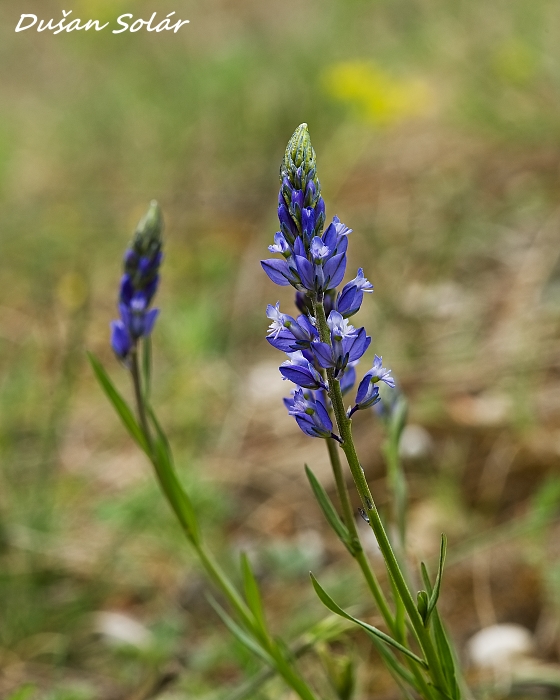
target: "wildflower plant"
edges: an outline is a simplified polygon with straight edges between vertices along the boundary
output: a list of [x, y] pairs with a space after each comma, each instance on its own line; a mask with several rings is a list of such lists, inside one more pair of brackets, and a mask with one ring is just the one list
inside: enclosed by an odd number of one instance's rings
[[[352, 390], [356, 379], [356, 365], [370, 346], [371, 340], [364, 327], [356, 328], [348, 321], [360, 308], [365, 294], [374, 290], [360, 267], [355, 278], [338, 290], [344, 279], [349, 235], [353, 232], [335, 216], [326, 226], [325, 206], [317, 173], [316, 158], [305, 123], [298, 127], [289, 141], [280, 170], [278, 213], [280, 227], [269, 250], [280, 257], [263, 260], [261, 264], [268, 277], [278, 285], [295, 287], [295, 303], [300, 313], [296, 318], [282, 312], [279, 303], [267, 307], [267, 315], [271, 322], [267, 339], [272, 346], [288, 355], [280, 367], [281, 375], [295, 385], [291, 398], [283, 401], [305, 435], [326, 440], [343, 515], [339, 516], [332, 502], [310, 469], [306, 469], [313, 491], [329, 523], [359, 565], [387, 629], [387, 633], [351, 616], [337, 605], [311, 574], [312, 583], [321, 601], [333, 612], [365, 629], [406, 697], [410, 698], [412, 690], [425, 700], [461, 700], [462, 691], [453, 653], [436, 608], [441, 585], [446, 546], [443, 535], [437, 578], [432, 582], [423, 563], [421, 569], [424, 588], [414, 597], [408, 579], [404, 557], [404, 511], [406, 495], [402, 471], [398, 462], [398, 445], [406, 411], [402, 399], [391, 400], [385, 409], [388, 432], [385, 454], [388, 461], [399, 536], [397, 546], [393, 545], [377, 508], [355, 448], [352, 433], [352, 417], [356, 411], [367, 409], [380, 403], [380, 382], [394, 390], [395, 380], [378, 355], [359, 383], [352, 405], [346, 408], [343, 396]], [[340, 457], [341, 449], [344, 454], [362, 503], [359, 513], [372, 529], [384, 559], [392, 591], [392, 605], [388, 600], [367, 560], [360, 542]]]
[[[132, 438], [151, 462], [161, 488], [210, 582], [226, 603], [228, 611], [210, 595], [210, 601], [221, 620], [238, 641], [263, 662], [263, 668], [229, 697], [238, 700], [253, 697], [272, 675], [279, 675], [301, 700], [318, 700], [319, 695], [299, 669], [298, 657], [312, 650], [324, 655], [324, 644], [355, 624], [365, 630], [406, 698], [420, 697], [426, 700], [462, 700], [465, 692], [456, 669], [455, 658], [436, 608], [441, 585], [446, 543], [442, 540], [438, 571], [434, 582], [422, 563], [423, 590], [413, 597], [405, 560], [406, 485], [398, 457], [398, 446], [406, 415], [406, 405], [381, 357], [375, 356], [372, 365], [359, 382], [352, 404], [346, 409], [344, 396], [350, 395], [356, 383], [356, 367], [372, 342], [364, 327], [356, 328], [350, 322], [373, 287], [360, 267], [355, 277], [343, 286], [350, 229], [335, 216], [326, 226], [325, 207], [316, 168], [316, 158], [305, 123], [291, 137], [280, 170], [278, 213], [280, 227], [269, 250], [277, 256], [261, 262], [270, 280], [281, 286], [294, 286], [297, 313], [293, 316], [281, 312], [279, 302], [266, 308], [269, 321], [268, 342], [287, 356], [279, 368], [283, 378], [295, 385], [290, 397], [283, 402], [305, 435], [325, 440], [334, 474], [342, 517], [309, 467], [305, 468], [312, 490], [330, 525], [359, 566], [386, 627], [385, 632], [339, 608], [312, 574], [314, 590], [331, 613], [291, 645], [270, 632], [259, 587], [247, 555], [241, 555], [240, 570], [241, 587], [225, 572], [205, 542], [193, 504], [176, 471], [170, 444], [151, 404], [150, 393], [152, 356], [151, 337], [159, 312], [153, 305], [159, 283], [163, 252], [163, 220], [159, 206], [154, 201], [139, 224], [124, 257], [117, 301], [119, 318], [111, 323], [111, 347], [132, 381], [134, 410], [119, 392], [101, 363], [93, 354], [88, 355], [98, 381]], [[356, 412], [373, 407], [381, 413], [388, 430], [384, 449], [394, 504], [392, 518], [397, 535], [392, 544], [375, 504], [352, 439], [352, 418]], [[361, 545], [342, 465], [341, 451], [345, 456], [362, 503], [359, 513], [372, 528], [387, 566], [391, 597], [382, 589]], [[337, 697], [348, 697], [352, 674], [345, 672], [344, 690]], [[380, 385], [396, 394], [389, 401], [381, 399]]]
[[150, 403], [151, 358], [151, 336], [158, 313], [152, 304], [159, 282], [159, 270], [162, 260], [162, 241], [163, 221], [160, 208], [156, 202], [152, 202], [148, 211], [139, 223], [130, 246], [125, 253], [117, 303], [119, 319], [111, 322], [111, 345], [116, 356], [131, 377], [136, 411], [132, 409], [117, 389], [99, 360], [90, 352], [89, 359], [98, 381], [131, 436], [152, 464], [161, 488], [209, 580], [229, 606], [229, 613], [209, 594], [209, 600], [224, 624], [240, 643], [265, 664], [263, 670], [232, 695], [238, 700], [253, 697], [261, 685], [273, 675], [279, 675], [301, 700], [318, 700], [318, 696], [299, 670], [297, 658], [322, 643], [339, 636], [346, 626], [333, 616], [329, 616], [305, 632], [302, 638], [290, 645], [270, 632], [266, 619], [259, 587], [247, 555], [241, 554], [242, 591], [224, 571], [203, 539], [194, 507], [176, 471], [170, 444]]

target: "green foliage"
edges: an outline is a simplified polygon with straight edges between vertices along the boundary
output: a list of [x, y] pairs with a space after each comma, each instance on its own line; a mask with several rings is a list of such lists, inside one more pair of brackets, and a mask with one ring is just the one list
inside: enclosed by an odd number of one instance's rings
[[312, 574], [310, 574], [313, 586], [319, 598], [328, 609], [344, 618], [352, 621], [380, 640], [393, 647], [416, 662], [424, 668], [428, 668], [426, 662], [401, 644], [380, 630], [369, 624], [359, 620], [350, 615], [341, 609], [324, 590]]
[[341, 541], [351, 553], [356, 551], [356, 547], [360, 548], [359, 543], [353, 542], [347, 527], [342, 521], [323, 487], [317, 479], [309, 467], [305, 465], [306, 474], [309, 481], [315, 497], [328, 522]]
[[[444, 566], [447, 548], [447, 539], [444, 533], [442, 535], [437, 576], [433, 588], [430, 585], [430, 593], [429, 597], [425, 590], [418, 593], [418, 610], [426, 627], [429, 625], [430, 618], [437, 604], [440, 593]], [[427, 570], [423, 561], [421, 564], [422, 575], [424, 579], [427, 577]]]
[[241, 564], [245, 596], [250, 609], [254, 616], [260, 633], [265, 639], [268, 634], [264, 614], [263, 605], [257, 581], [251, 567], [249, 559], [246, 553], [241, 553]]
[[147, 440], [132, 411], [114, 385], [106, 371], [100, 362], [92, 353], [88, 352], [88, 358], [101, 387], [130, 435], [137, 444], [144, 452], [149, 453], [149, 448]]

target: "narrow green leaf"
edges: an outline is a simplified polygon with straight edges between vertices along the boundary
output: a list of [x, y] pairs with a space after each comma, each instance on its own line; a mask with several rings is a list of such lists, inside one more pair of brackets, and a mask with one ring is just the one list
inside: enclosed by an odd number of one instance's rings
[[88, 358], [98, 381], [109, 400], [113, 406], [130, 435], [145, 453], [150, 457], [150, 451], [148, 442], [132, 411], [124, 399], [118, 391], [101, 363], [92, 353], [88, 352]]
[[254, 615], [262, 633], [268, 637], [267, 632], [262, 601], [258, 585], [250, 564], [247, 554], [242, 552], [241, 557], [241, 564], [244, 586], [245, 596], [249, 607]]
[[249, 636], [226, 612], [212, 596], [208, 595], [208, 601], [230, 631], [246, 648], [259, 657], [268, 665], [274, 668], [276, 665], [274, 660], [260, 644]]
[[447, 546], [447, 539], [444, 533], [442, 535], [438, 568], [438, 572], [432, 593], [429, 600], [428, 605], [425, 624], [429, 621], [430, 616], [436, 606], [440, 593], [444, 565], [446, 556]]
[[151, 406], [147, 402], [146, 406], [146, 410], [158, 437], [162, 443], [168, 455], [170, 461], [172, 461], [172, 455], [170, 445], [167, 436], [164, 431], [156, 415]]
[[421, 561], [420, 565], [423, 582], [429, 595], [431, 595], [432, 591], [432, 587], [429, 575], [425, 563]]
[[350, 534], [346, 526], [342, 521], [335, 508], [323, 487], [317, 479], [311, 469], [305, 464], [306, 474], [316, 499], [328, 522], [338, 537], [349, 550], [351, 550], [351, 539]]
[[376, 649], [383, 659], [387, 667], [394, 677], [397, 676], [403, 680], [412, 687], [416, 688], [416, 683], [412, 673], [401, 664], [386, 644], [379, 639], [379, 638], [368, 630], [367, 631]]
[[443, 691], [432, 683], [428, 683], [431, 690], [435, 692], [440, 699], [441, 700], [454, 700], [447, 692]]
[[[156, 427], [156, 436], [154, 442], [154, 453], [153, 463], [161, 486], [177, 517], [196, 545], [200, 540], [200, 534], [195, 512], [190, 498], [178, 478], [173, 462], [172, 454], [166, 437], [158, 423], [153, 421]], [[150, 408], [150, 414], [152, 421], [155, 417]]]
[[[455, 656], [436, 607], [433, 612], [433, 631], [439, 658], [441, 659], [443, 671], [451, 690], [453, 696], [453, 700], [460, 700], [461, 695], [456, 676], [456, 669]], [[425, 565], [422, 561], [421, 566], [422, 577], [429, 594], [433, 594], [429, 575]]]
[[456, 675], [456, 665], [454, 653], [446, 633], [437, 609], [433, 612], [433, 630], [439, 657], [442, 663], [442, 667], [452, 695], [452, 700], [460, 700], [461, 696]]
[[371, 633], [386, 643], [392, 646], [418, 663], [424, 668], [428, 668], [427, 663], [408, 649], [385, 633], [375, 627], [353, 617], [339, 607], [322, 588], [314, 576], [310, 574], [314, 588], [319, 598], [328, 609], [337, 614], [355, 623]]

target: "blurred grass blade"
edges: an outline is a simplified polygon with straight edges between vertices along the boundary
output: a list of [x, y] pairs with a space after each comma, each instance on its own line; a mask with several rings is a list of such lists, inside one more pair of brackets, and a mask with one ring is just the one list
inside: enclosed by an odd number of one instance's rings
[[31, 700], [32, 695], [34, 695], [38, 688], [33, 684], [25, 684], [25, 685], [17, 689], [13, 692], [7, 696], [5, 700]]
[[[337, 615], [329, 615], [315, 624], [306, 632], [291, 646], [290, 655], [296, 659], [313, 650], [317, 643], [336, 639], [353, 627], [353, 623], [342, 618]], [[252, 700], [257, 697], [256, 692], [260, 687], [275, 676], [279, 672], [274, 668], [264, 668], [253, 676], [244, 682], [232, 692], [225, 696], [224, 700]]]
[[243, 552], [241, 555], [241, 564], [243, 579], [245, 596], [249, 607], [251, 611], [254, 615], [261, 632], [266, 637], [268, 637], [261, 596], [258, 585], [250, 564], [247, 554]]
[[444, 533], [442, 534], [440, 550], [440, 554], [438, 567], [438, 571], [434, 587], [429, 599], [426, 616], [425, 624], [428, 624], [430, 616], [436, 606], [440, 592], [447, 548], [447, 539]]
[[305, 464], [306, 474], [316, 499], [327, 520], [331, 527], [346, 547], [347, 549], [351, 550], [351, 539], [350, 534], [346, 526], [342, 521], [323, 487], [317, 479], [311, 469]]
[[428, 668], [426, 662], [395, 640], [375, 627], [353, 617], [339, 607], [322, 588], [314, 576], [310, 574], [315, 591], [320, 599], [327, 608], [333, 612], [347, 619], [352, 621], [384, 642], [392, 646], [399, 651], [412, 659], [424, 668]]
[[235, 622], [212, 596], [208, 593], [207, 598], [210, 604], [232, 634], [250, 651], [261, 658], [268, 666], [275, 667], [275, 662], [270, 655]]
[[88, 352], [87, 355], [97, 379], [108, 398], [131, 436], [144, 452], [149, 456], [150, 452], [148, 442], [131, 409], [115, 387], [101, 363], [92, 353]]

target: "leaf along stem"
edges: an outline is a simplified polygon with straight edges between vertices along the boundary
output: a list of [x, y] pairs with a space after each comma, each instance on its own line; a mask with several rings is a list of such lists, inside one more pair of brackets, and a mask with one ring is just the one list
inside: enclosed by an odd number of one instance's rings
[[[447, 682], [437, 653], [428, 630], [424, 626], [423, 622], [399, 565], [380, 517], [355, 448], [352, 435], [351, 421], [346, 414], [339, 380], [335, 377], [333, 369], [327, 369], [329, 393], [341, 439], [344, 452], [365, 511], [368, 515], [370, 527], [373, 531], [385, 561], [390, 576], [394, 583], [398, 596], [402, 601], [414, 630], [417, 640], [425, 655], [430, 675], [435, 687], [447, 693]], [[322, 342], [330, 343], [330, 334], [322, 301], [315, 301], [314, 308], [318, 331]]]

